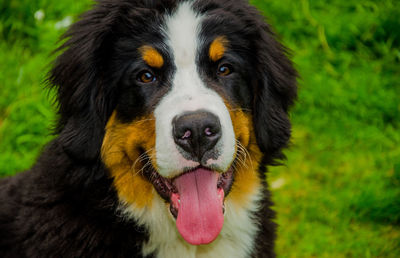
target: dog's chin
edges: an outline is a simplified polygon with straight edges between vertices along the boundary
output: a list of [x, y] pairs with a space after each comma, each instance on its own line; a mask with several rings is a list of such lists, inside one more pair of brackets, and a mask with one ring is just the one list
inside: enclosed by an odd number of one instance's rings
[[169, 211], [175, 219], [177, 228], [182, 237], [189, 243], [193, 245], [209, 244], [216, 239], [222, 229], [224, 218], [224, 199], [229, 193], [233, 180], [234, 173], [232, 167], [224, 172], [218, 172], [209, 167], [199, 166], [183, 171], [177, 176], [173, 178], [166, 178], [160, 175], [153, 167], [149, 166], [145, 172], [145, 176], [153, 185], [160, 196], [169, 203]]

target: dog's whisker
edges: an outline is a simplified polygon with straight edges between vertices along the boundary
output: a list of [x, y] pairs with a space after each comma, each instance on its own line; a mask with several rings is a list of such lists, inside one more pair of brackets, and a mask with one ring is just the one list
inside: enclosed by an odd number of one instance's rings
[[232, 108], [234, 109], [229, 109], [229, 111], [246, 111], [251, 112], [252, 110], [248, 108]]
[[153, 152], [154, 148], [150, 148], [150, 149], [146, 151], [140, 155], [138, 157], [133, 163], [131, 169], [135, 170], [134, 169], [135, 167], [138, 162], [142, 162], [147, 159], [149, 159], [149, 155], [148, 155], [152, 150]]
[[149, 160], [138, 170], [134, 170], [132, 171], [134, 175], [137, 175], [142, 174], [143, 176], [143, 173], [146, 168], [151, 166], [151, 161]]
[[147, 118], [149, 119], [146, 119], [135, 121], [135, 125], [136, 123], [140, 123], [148, 121], [155, 121], [154, 117], [153, 119], [151, 118]]
[[248, 168], [247, 164], [246, 163], [244, 158], [240, 157], [239, 159], [238, 157], [238, 164], [239, 166], [244, 168]]
[[[117, 181], [122, 180], [127, 173], [133, 173], [133, 175], [136, 175], [140, 173], [143, 169], [144, 166], [144, 168], [150, 165], [151, 165], [151, 159], [150, 161], [151, 155], [147, 154], [149, 153], [153, 150], [155, 149], [153, 148], [150, 149], [144, 153], [141, 154], [130, 167], [130, 169], [126, 169], [122, 172], [118, 174], [119, 175], [113, 178]], [[146, 162], [140, 170], [136, 171], [135, 170], [135, 166], [136, 166], [138, 162], [144, 162], [145, 160]]]
[[243, 156], [243, 163], [247, 165], [246, 166], [248, 169], [247, 163], [246, 161], [248, 160], [250, 164], [251, 169], [254, 169], [252, 158], [249, 152], [245, 146], [238, 140], [236, 140], [238, 150], [238, 154]]

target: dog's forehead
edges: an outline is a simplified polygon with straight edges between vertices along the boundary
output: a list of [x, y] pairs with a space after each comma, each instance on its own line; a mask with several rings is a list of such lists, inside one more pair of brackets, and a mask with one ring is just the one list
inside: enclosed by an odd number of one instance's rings
[[[232, 29], [228, 32], [233, 35], [235, 21], [232, 20], [231, 14], [227, 17], [218, 16], [218, 12], [211, 14], [204, 12], [199, 12], [198, 2], [187, 1], [179, 3], [173, 12], [165, 15], [164, 24], [162, 24], [162, 33], [165, 39], [165, 42], [171, 52], [174, 59], [174, 63], [178, 66], [183, 66], [193, 64], [198, 55], [207, 55], [213, 62], [217, 61], [223, 56], [229, 45], [229, 41], [226, 32], [227, 22]], [[224, 15], [229, 13], [225, 10]]]
[[[161, 68], [158, 66], [164, 64], [159, 56], [163, 57], [171, 62], [165, 65], [185, 66], [192, 64], [200, 58], [206, 57], [215, 62], [222, 58], [226, 51], [231, 47], [237, 49], [247, 44], [241, 36], [243, 30], [244, 22], [236, 17], [235, 13], [220, 7], [209, 10], [203, 10], [203, 1], [183, 1], [178, 3], [171, 11], [166, 11], [160, 15], [164, 18], [157, 19], [143, 27], [140, 31], [144, 32], [143, 36], [133, 35], [139, 44], [135, 46], [145, 62], [152, 67]], [[151, 51], [143, 51], [151, 48], [158, 51]], [[237, 40], [241, 42], [236, 44]], [[230, 41], [232, 38], [235, 42]]]
[[201, 15], [196, 13], [189, 2], [185, 2], [179, 5], [175, 12], [167, 17], [164, 30], [167, 38], [167, 43], [173, 51], [174, 60], [177, 66], [185, 66], [191, 64], [195, 60], [196, 56], [196, 52], [198, 48], [198, 36], [200, 28], [202, 17]]

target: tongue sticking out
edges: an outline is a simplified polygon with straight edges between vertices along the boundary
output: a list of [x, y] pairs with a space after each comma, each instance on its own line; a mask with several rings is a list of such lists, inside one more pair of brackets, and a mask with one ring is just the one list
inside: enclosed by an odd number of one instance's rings
[[183, 175], [175, 179], [174, 183], [179, 193], [180, 194], [172, 194], [171, 199], [172, 203], [178, 210], [178, 214], [176, 222], [178, 230], [184, 239], [189, 243], [194, 245], [207, 244], [216, 239], [222, 228], [224, 219], [223, 212], [223, 207], [224, 191], [217, 187], [219, 173], [204, 169], [197, 169], [194, 171]]

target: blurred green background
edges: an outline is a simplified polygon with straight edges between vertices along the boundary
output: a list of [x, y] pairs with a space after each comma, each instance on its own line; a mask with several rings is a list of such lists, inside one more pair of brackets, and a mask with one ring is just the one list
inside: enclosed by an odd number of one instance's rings
[[[279, 257], [400, 257], [400, 2], [396, 0], [365, 1], [351, 0], [314, 1], [308, 0], [253, 0], [252, 2], [263, 11], [285, 45], [292, 49], [294, 62], [301, 75], [299, 100], [292, 113], [293, 129], [293, 145], [287, 152], [288, 159], [284, 166], [271, 168], [269, 179], [278, 214], [277, 221], [279, 225], [277, 249]], [[80, 13], [92, 5], [92, 1], [60, 0], [0, 0], [0, 176], [9, 175], [28, 168], [33, 164], [43, 145], [51, 139], [50, 129], [54, 121], [53, 93], [45, 90], [43, 81], [53, 58], [50, 53], [58, 45], [58, 38]]]

